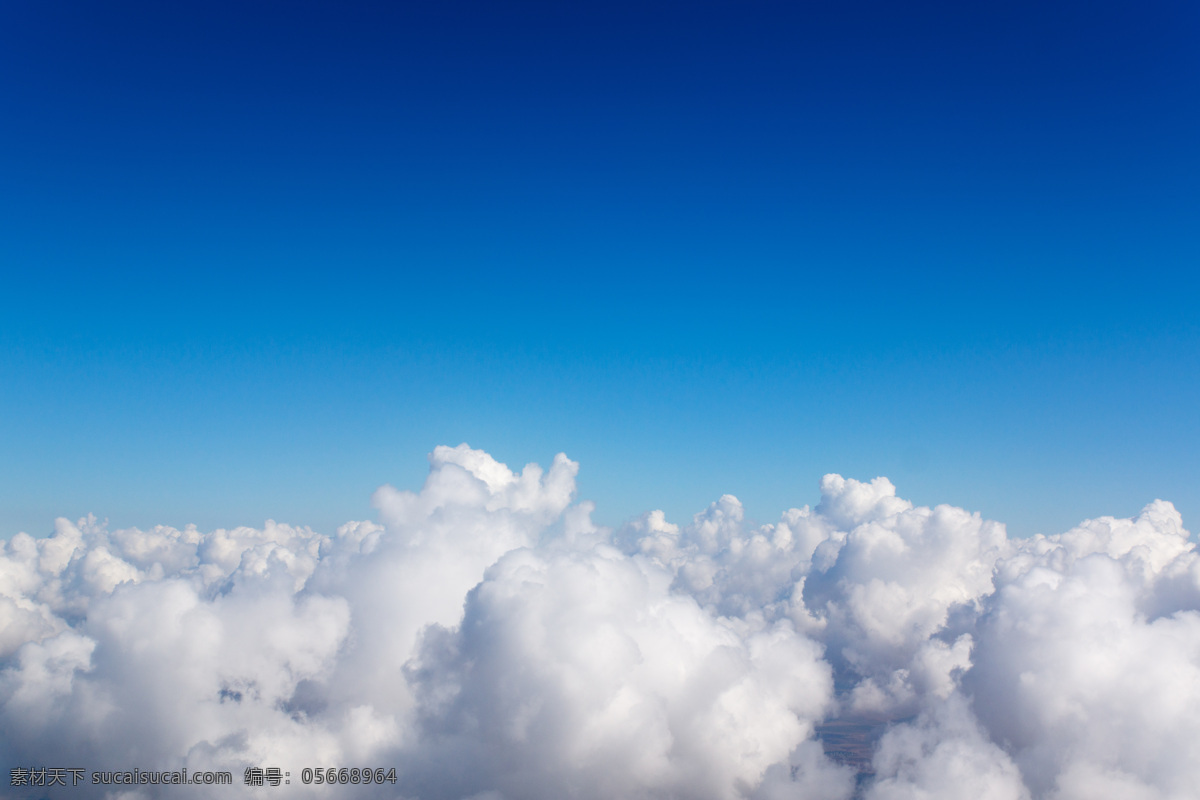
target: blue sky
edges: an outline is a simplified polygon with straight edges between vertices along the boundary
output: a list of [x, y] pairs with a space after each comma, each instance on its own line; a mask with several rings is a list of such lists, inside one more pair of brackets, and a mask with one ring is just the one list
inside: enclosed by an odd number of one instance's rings
[[419, 485], [433, 446], [466, 442], [515, 467], [564, 452], [581, 463], [579, 490], [609, 525], [654, 507], [679, 522], [728, 491], [759, 520], [815, 499], [820, 475], [887, 476], [914, 502], [957, 504], [1008, 523], [1014, 534], [1061, 531], [1084, 517], [1131, 514], [1157, 496], [1176, 503], [1193, 529], [1200, 518], [1200, 329], [1196, 322], [1200, 249], [1200, 10], [1192, 3], [782, 3], [140, 3], [18, 2], [0, 11], [0, 535], [49, 533], [54, 517], [94, 513], [117, 526], [259, 524], [268, 517], [330, 532], [341, 521], [370, 517], [369, 494], [378, 484]]

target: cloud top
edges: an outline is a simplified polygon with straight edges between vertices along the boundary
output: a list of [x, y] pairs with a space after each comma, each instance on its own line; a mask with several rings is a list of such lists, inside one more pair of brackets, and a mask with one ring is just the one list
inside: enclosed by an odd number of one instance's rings
[[[547, 471], [532, 463], [517, 473], [484, 452], [464, 446], [436, 448], [419, 492], [383, 486], [372, 495], [378, 521], [348, 522], [332, 536], [269, 521], [263, 528], [110, 530], [94, 518], [58, 521], [50, 538], [19, 534], [0, 546], [0, 760], [11, 767], [231, 771], [236, 787], [177, 789], [196, 798], [250, 794], [241, 777], [250, 765], [291, 771], [290, 796], [442, 798], [870, 798], [1188, 798], [1200, 783], [1200, 555], [1171, 503], [1155, 500], [1133, 519], [1097, 518], [1057, 536], [1009, 539], [1003, 525], [951, 506], [913, 507], [885, 477], [864, 482], [827, 474], [817, 506], [787, 509], [774, 524], [751, 525], [738, 499], [726, 494], [682, 524], [654, 510], [614, 531], [593, 524], [590, 503], [574, 500], [577, 465], [560, 453]], [[303, 767], [395, 767], [396, 784], [328, 787], [300, 783]], [[82, 797], [174, 797], [164, 786], [106, 787], [88, 784], [72, 790]], [[39, 797], [37, 789], [9, 785], [2, 796]], [[851, 732], [834, 747], [833, 731]]]

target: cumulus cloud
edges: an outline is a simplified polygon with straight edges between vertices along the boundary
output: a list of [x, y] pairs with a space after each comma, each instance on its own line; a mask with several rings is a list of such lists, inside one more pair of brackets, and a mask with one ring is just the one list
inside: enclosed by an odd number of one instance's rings
[[[1003, 525], [951, 506], [913, 507], [885, 477], [863, 482], [831, 474], [821, 480], [819, 504], [786, 510], [774, 523], [751, 525], [738, 499], [726, 494], [685, 522], [652, 511], [613, 531], [592, 523], [592, 504], [575, 499], [576, 464], [564, 456], [515, 472], [482, 450], [437, 447], [419, 492], [384, 486], [372, 495], [377, 519], [347, 523], [330, 536], [270, 521], [261, 528], [110, 530], [94, 518], [56, 522], [52, 537], [17, 536], [0, 546], [0, 759], [9, 769], [82, 768], [88, 782], [70, 790], [82, 797], [225, 797], [275, 791], [242, 786], [247, 767], [278, 767], [290, 773], [289, 797], [632, 798], [887, 800], [902, 798], [1194, 798], [1200, 781], [1200, 556], [1174, 507], [1156, 500], [1133, 519], [1098, 518], [1058, 536], [1008, 539]], [[231, 771], [234, 787], [93, 786], [93, 770]], [[329, 786], [302, 783], [303, 768], [394, 767], [396, 783]], [[7, 784], [0, 797], [42, 797], [46, 789]]]

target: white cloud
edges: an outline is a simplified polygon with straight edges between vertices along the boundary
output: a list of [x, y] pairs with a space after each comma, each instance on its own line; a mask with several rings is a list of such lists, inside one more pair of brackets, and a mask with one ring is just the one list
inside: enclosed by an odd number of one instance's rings
[[991, 741], [977, 723], [966, 703], [959, 696], [944, 702], [935, 702], [921, 714], [915, 722], [896, 725], [881, 740], [875, 756], [876, 781], [867, 793], [868, 800], [956, 800], [967, 797], [982, 800], [1028, 800], [1030, 795], [1015, 764], [1003, 750]]
[[1195, 606], [1163, 609], [1160, 597], [1155, 619], [1144, 610], [1161, 578], [1188, 574], [1195, 556], [1173, 508], [1156, 501], [1134, 520], [1096, 520], [1061, 536], [1024, 541], [1011, 560], [999, 566], [1000, 585], [978, 627], [977, 663], [965, 677], [966, 688], [974, 694], [979, 715], [997, 739], [1007, 743], [1032, 788], [1050, 797], [1147, 796], [1169, 798], [1193, 797], [1200, 782], [1200, 613]]
[[[1171, 504], [1155, 500], [1135, 519], [1098, 518], [1056, 537], [1010, 540], [1002, 525], [950, 506], [914, 507], [884, 477], [867, 482], [826, 475], [817, 506], [786, 510], [775, 523], [751, 526], [738, 499], [726, 494], [682, 525], [653, 510], [613, 533], [591, 522], [591, 503], [574, 501], [576, 465], [560, 454], [547, 471], [530, 464], [517, 474], [483, 451], [437, 447], [421, 491], [381, 487], [373, 497], [379, 520], [347, 523], [332, 536], [269, 521], [262, 528], [110, 530], [93, 518], [57, 521], [54, 535], [38, 541], [22, 533], [0, 547], [0, 762], [15, 766], [233, 771], [235, 788], [187, 787], [196, 798], [249, 794], [240, 784], [245, 766], [278, 766], [293, 773], [289, 796], [371, 796], [437, 798], [851, 798], [1189, 798], [1200, 779], [1200, 557]], [[301, 768], [395, 766], [396, 786], [303, 787]], [[141, 786], [126, 793], [88, 785], [71, 790], [81, 797], [158, 797], [170, 792]], [[833, 749], [817, 733], [835, 719], [852, 740]], [[826, 755], [826, 748], [874, 765], [862, 776]], [[39, 791], [5, 786], [0, 796], [36, 797]]]

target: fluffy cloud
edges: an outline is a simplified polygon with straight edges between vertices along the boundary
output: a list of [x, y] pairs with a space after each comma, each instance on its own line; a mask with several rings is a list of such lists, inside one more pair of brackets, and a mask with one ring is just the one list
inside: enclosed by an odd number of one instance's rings
[[[1171, 504], [1156, 500], [1134, 519], [1099, 518], [1058, 536], [1009, 540], [1002, 525], [953, 507], [915, 508], [884, 477], [867, 482], [826, 475], [817, 506], [789, 509], [775, 523], [751, 526], [737, 498], [725, 495], [683, 524], [652, 511], [613, 532], [591, 522], [591, 503], [574, 501], [576, 465], [560, 454], [547, 471], [533, 464], [516, 473], [483, 451], [437, 447], [421, 491], [381, 487], [373, 497], [378, 521], [349, 522], [331, 536], [269, 521], [262, 529], [111, 531], [93, 518], [58, 522], [50, 538], [16, 537], [0, 546], [0, 760], [9, 767], [78, 767], [88, 770], [228, 770], [236, 787], [185, 787], [191, 797], [261, 793], [241, 785], [246, 766], [278, 766], [290, 772], [289, 796], [443, 798], [821, 798], [1180, 798], [1195, 797], [1200, 769], [1200, 557]], [[396, 784], [330, 787], [300, 784], [303, 767], [395, 767]], [[82, 797], [173, 797], [163, 786], [86, 786], [70, 790]], [[39, 797], [43, 789], [6, 785], [0, 796]]]
[[[998, 571], [1000, 585], [979, 625], [977, 659], [964, 684], [974, 694], [979, 715], [998, 740], [1006, 742], [1030, 785], [1039, 795], [1057, 798], [1133, 797], [1176, 798], [1195, 797], [1200, 778], [1200, 618], [1195, 602], [1195, 554], [1177, 512], [1166, 503], [1155, 502], [1133, 520], [1096, 519], [1058, 537], [1028, 539]], [[1164, 608], [1159, 583], [1189, 574], [1193, 580], [1190, 606]]]

